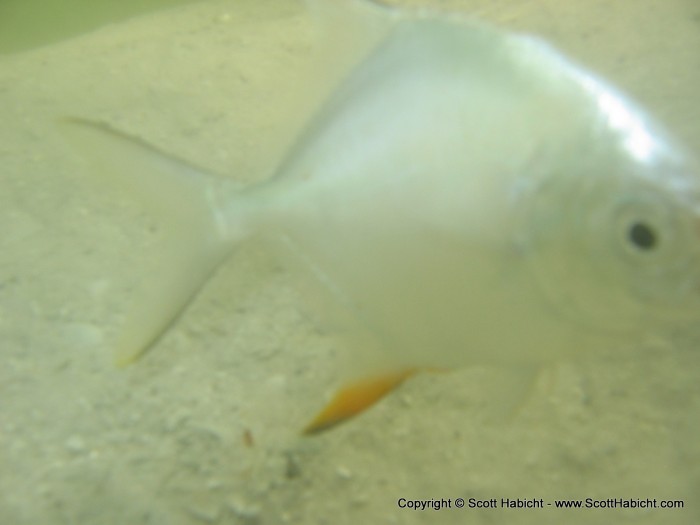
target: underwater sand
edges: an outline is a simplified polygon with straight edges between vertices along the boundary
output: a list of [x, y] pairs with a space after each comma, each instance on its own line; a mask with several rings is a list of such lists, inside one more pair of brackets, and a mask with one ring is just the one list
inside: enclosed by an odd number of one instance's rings
[[[305, 309], [296, 279], [255, 243], [245, 246], [218, 272], [173, 330], [142, 361], [125, 369], [114, 368], [108, 346], [136, 291], [163, 262], [153, 252], [159, 229], [141, 208], [90, 177], [79, 157], [58, 141], [55, 118], [71, 114], [105, 121], [209, 169], [249, 183], [270, 176], [284, 148], [317, 101], [297, 81], [312, 43], [307, 16], [295, 2], [209, 1], [133, 19], [60, 44], [0, 58], [0, 508], [1, 524], [284, 524], [428, 523], [513, 524], [582, 523], [700, 524], [700, 338], [691, 334], [678, 343], [659, 342], [640, 349], [637, 358], [562, 363], [543, 372], [527, 399], [510, 418], [492, 417], [501, 371], [477, 366], [448, 373], [416, 376], [364, 415], [315, 438], [303, 438], [298, 432], [342, 380], [340, 335]], [[538, 33], [622, 86], [656, 114], [695, 151], [700, 151], [700, 8], [694, 0], [558, 1], [450, 1], [431, 3], [472, 12], [515, 28]], [[685, 500], [684, 510], [447, 509], [421, 512], [397, 508], [397, 499], [461, 498], [574, 498], [628, 497]]]

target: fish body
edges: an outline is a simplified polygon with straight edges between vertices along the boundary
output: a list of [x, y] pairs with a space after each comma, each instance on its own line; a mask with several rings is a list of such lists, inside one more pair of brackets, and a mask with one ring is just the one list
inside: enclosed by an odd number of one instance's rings
[[[399, 22], [375, 51], [338, 89], [283, 165], [279, 178], [271, 182], [263, 209], [272, 217], [269, 235], [280, 238], [312, 265], [322, 283], [392, 350], [412, 364], [451, 366], [474, 362], [508, 364], [558, 359], [612, 340], [635, 337], [694, 317], [698, 253], [695, 242], [697, 182], [683, 152], [637, 107], [612, 88], [536, 39], [503, 33], [479, 23], [423, 16]], [[635, 244], [629, 231], [638, 223], [659, 235], [659, 245], [646, 249]], [[680, 262], [686, 274], [672, 276]], [[689, 242], [676, 244], [679, 234]]]
[[526, 366], [613, 349], [618, 345], [681, 329], [695, 322], [700, 304], [700, 182], [696, 160], [658, 124], [619, 91], [536, 38], [508, 33], [476, 21], [426, 12], [377, 11], [371, 16], [386, 17], [385, 35], [345, 77], [310, 123], [271, 181], [240, 191], [226, 181], [204, 173], [102, 125], [74, 119], [66, 132], [113, 179], [141, 198], [173, 232], [168, 250], [172, 269], [153, 282], [153, 294], [142, 301], [149, 315], [136, 314], [119, 345], [123, 361], [131, 360], [153, 344], [178, 315], [213, 270], [243, 239], [261, 237], [297, 266], [306, 268], [333, 302], [343, 306], [401, 366], [450, 367], [478, 363]]

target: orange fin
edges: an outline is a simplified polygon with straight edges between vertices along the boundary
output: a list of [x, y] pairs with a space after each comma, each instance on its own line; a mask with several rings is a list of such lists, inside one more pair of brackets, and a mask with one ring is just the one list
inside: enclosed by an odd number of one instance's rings
[[324, 408], [303, 430], [303, 434], [308, 435], [315, 434], [326, 430], [366, 410], [387, 394], [396, 388], [405, 380], [419, 371], [416, 367], [396, 372], [388, 373], [352, 383], [339, 390], [332, 399]]

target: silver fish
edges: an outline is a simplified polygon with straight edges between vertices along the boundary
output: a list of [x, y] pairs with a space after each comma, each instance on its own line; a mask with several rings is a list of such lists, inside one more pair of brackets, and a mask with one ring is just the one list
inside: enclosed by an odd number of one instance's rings
[[379, 35], [318, 112], [270, 181], [242, 190], [226, 179], [209, 175], [102, 124], [73, 118], [63, 131], [100, 170], [139, 198], [170, 233], [167, 268], [150, 283], [153, 292], [129, 321], [117, 346], [121, 362], [129, 362], [153, 345], [170, 326], [211, 273], [242, 241], [255, 236], [274, 246], [282, 258], [307, 268], [334, 302], [343, 306], [392, 358], [404, 366], [450, 367], [478, 363], [526, 367], [564, 358], [614, 350], [620, 345], [673, 333], [696, 323], [700, 309], [700, 176], [697, 161], [650, 116], [612, 86], [537, 38], [505, 32], [478, 21], [422, 11], [399, 11], [348, 1], [345, 9], [360, 11]]

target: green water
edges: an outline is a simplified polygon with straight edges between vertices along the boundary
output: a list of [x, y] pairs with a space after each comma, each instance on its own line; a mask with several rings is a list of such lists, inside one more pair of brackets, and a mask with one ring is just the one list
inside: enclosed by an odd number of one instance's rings
[[105, 24], [121, 21], [150, 11], [195, 2], [199, 0], [123, 0], [119, 1], [105, 0], [98, 1], [90, 0], [3, 0], [0, 4], [0, 53], [14, 52], [49, 44], [76, 35], [87, 32]]
[[[0, 525], [70, 524], [137, 525], [265, 524], [352, 525], [356, 523], [514, 525], [625, 523], [687, 525], [700, 523], [700, 335], [696, 330], [670, 341], [651, 341], [628, 359], [612, 349], [610, 359], [564, 360], [543, 369], [512, 417], [497, 413], [505, 391], [512, 391], [508, 369], [477, 363], [447, 372], [414, 376], [366, 413], [313, 439], [299, 432], [346, 378], [356, 354], [344, 351], [346, 327], [307, 305], [304, 283], [256, 243], [243, 246], [222, 267], [158, 346], [132, 367], [114, 368], [111, 346], [139, 293], [171, 264], [158, 256], [159, 224], [130, 195], [113, 191], [62, 138], [57, 120], [67, 116], [102, 121], [192, 163], [245, 184], [269, 177], [320, 98], [299, 79], [316, 44], [302, 0], [0, 0]], [[390, 0], [470, 13], [511, 29], [537, 34], [637, 98], [695, 153], [700, 152], [700, 3], [696, 0], [526, 0]], [[556, 500], [589, 498], [684, 500], [685, 508], [626, 509], [486, 508], [483, 502], [508, 498]], [[452, 500], [452, 508], [415, 511], [401, 506], [400, 500]], [[454, 508], [457, 497], [482, 501], [481, 508]]]

